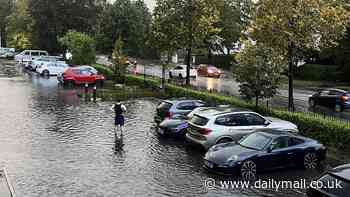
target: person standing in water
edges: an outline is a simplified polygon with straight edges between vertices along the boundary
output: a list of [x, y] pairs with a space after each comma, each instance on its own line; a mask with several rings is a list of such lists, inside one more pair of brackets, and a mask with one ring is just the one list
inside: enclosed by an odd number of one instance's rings
[[117, 137], [117, 130], [119, 127], [121, 134], [122, 137], [123, 133], [123, 128], [125, 121], [124, 116], [123, 114], [127, 112], [125, 105], [123, 105], [119, 100], [117, 103], [113, 105], [111, 109], [115, 112], [115, 133]]

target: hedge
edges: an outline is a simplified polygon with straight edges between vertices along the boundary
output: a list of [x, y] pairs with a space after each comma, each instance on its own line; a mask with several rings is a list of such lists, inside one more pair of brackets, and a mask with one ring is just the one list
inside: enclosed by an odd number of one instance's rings
[[[321, 115], [313, 113], [295, 112], [291, 112], [283, 110], [271, 109], [267, 109], [263, 107], [255, 108], [255, 104], [248, 103], [236, 97], [226, 96], [214, 93], [205, 92], [170, 84], [166, 84], [166, 92], [169, 97], [188, 97], [200, 99], [209, 102], [214, 102], [217, 104], [228, 104], [236, 107], [250, 109], [265, 115], [275, 117], [295, 123], [303, 135], [316, 139], [324, 144], [339, 148], [350, 148], [350, 123], [342, 120], [331, 118], [325, 118]], [[129, 85], [138, 85], [145, 84], [149, 87], [155, 88], [159, 88], [160, 84], [160, 79], [154, 78], [144, 80], [142, 76], [127, 75], [126, 82]]]
[[330, 65], [310, 64], [306, 64], [302, 66], [301, 66], [296, 69], [296, 76], [297, 78], [302, 80], [317, 81], [336, 81], [337, 79], [337, 66], [335, 65]]
[[[218, 104], [228, 104], [237, 107], [250, 109], [265, 115], [275, 117], [295, 123], [303, 135], [316, 139], [324, 144], [339, 148], [350, 148], [350, 125], [348, 122], [336, 119], [329, 118], [325, 118], [321, 115], [313, 113], [295, 112], [291, 112], [283, 110], [267, 109], [263, 107], [255, 108], [255, 105], [248, 103], [236, 97], [231, 97], [207, 92], [199, 91], [170, 84], [166, 84], [166, 93], [171, 97], [186, 97], [197, 98], [209, 102], [214, 102]], [[127, 78], [127, 83], [134, 85], [146, 83], [145, 82], [143, 77], [128, 75]], [[159, 87], [160, 83], [160, 80], [152, 79], [146, 79], [147, 85], [153, 87]]]

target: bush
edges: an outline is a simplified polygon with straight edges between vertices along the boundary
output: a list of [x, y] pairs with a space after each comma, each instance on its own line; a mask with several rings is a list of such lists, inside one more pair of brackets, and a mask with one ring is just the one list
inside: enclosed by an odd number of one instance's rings
[[335, 65], [330, 65], [310, 64], [306, 64], [302, 66], [301, 66], [296, 69], [296, 78], [301, 79], [299, 80], [319, 81], [333, 81], [337, 80], [337, 66]]
[[65, 36], [59, 39], [59, 42], [69, 50], [71, 51], [72, 55], [72, 60], [69, 62], [76, 65], [90, 65], [94, 63], [95, 63], [96, 59], [95, 40], [88, 35], [84, 33], [73, 31], [68, 31]]
[[[174, 85], [168, 84], [166, 86], [166, 92], [169, 97], [186, 97], [197, 98], [209, 102], [219, 104], [229, 104], [236, 107], [251, 109], [256, 111], [261, 114], [273, 116], [285, 120], [290, 121], [298, 125], [299, 129], [303, 135], [316, 139], [326, 145], [330, 145], [339, 148], [350, 148], [350, 124], [341, 120], [330, 118], [325, 118], [321, 115], [313, 113], [302, 113], [304, 112], [295, 113], [283, 110], [267, 109], [263, 107], [255, 108], [254, 104], [247, 103], [236, 97], [231, 97], [207, 92], [199, 91]], [[127, 84], [138, 85], [145, 83], [143, 77], [127, 75]], [[146, 79], [147, 85], [156, 88], [160, 86], [160, 80], [156, 79]]]
[[[272, 116], [295, 123], [303, 135], [316, 139], [326, 145], [330, 145], [339, 148], [350, 148], [350, 123], [334, 118], [325, 118], [321, 115], [313, 113], [305, 113], [301, 112], [295, 113], [283, 110], [269, 109], [262, 107], [255, 108], [255, 105], [246, 102], [236, 97], [232, 97], [203, 91], [199, 91], [170, 84], [166, 84], [166, 93], [168, 97], [188, 97], [200, 99], [209, 103], [222, 104], [228, 104], [237, 107], [250, 109], [267, 116]], [[145, 84], [150, 87], [156, 89], [160, 88], [161, 80], [158, 78], [149, 78], [145, 80], [142, 76], [126, 75], [126, 84], [133, 86], [140, 86], [141, 84]], [[101, 65], [95, 65], [95, 68], [98, 69], [101, 73], [106, 71], [106, 77], [113, 72], [111, 70]]]
[[98, 64], [94, 64], [93, 66], [99, 73], [103, 75], [109, 80], [113, 79], [113, 71], [109, 68], [103, 65]]

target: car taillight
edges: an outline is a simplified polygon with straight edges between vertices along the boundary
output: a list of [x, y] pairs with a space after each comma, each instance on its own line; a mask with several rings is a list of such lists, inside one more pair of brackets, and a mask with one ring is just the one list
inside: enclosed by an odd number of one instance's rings
[[166, 112], [165, 114], [165, 118], [169, 118], [170, 119], [171, 118], [173, 114], [170, 112]]
[[344, 103], [345, 102], [349, 100], [349, 97], [347, 96], [342, 96], [341, 99]]
[[198, 130], [200, 131], [199, 132], [203, 135], [207, 135], [211, 133], [213, 131], [210, 129], [206, 128], [202, 128]]

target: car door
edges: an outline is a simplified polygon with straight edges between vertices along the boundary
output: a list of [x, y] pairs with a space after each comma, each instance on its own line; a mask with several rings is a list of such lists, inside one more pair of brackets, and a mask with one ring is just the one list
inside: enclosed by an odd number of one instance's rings
[[290, 157], [289, 152], [290, 154], [289, 143], [289, 137], [287, 136], [280, 136], [282, 137], [275, 138], [272, 142], [270, 146], [270, 150], [264, 157], [265, 163], [268, 165], [264, 167], [266, 168], [264, 169], [272, 169], [284, 167], [289, 164], [288, 162]]
[[86, 69], [81, 69], [80, 78], [81, 76], [81, 82], [84, 83], [94, 83], [92, 81], [93, 76], [92, 76], [90, 71]]
[[243, 114], [231, 114], [227, 115], [219, 116], [215, 121], [215, 130], [220, 131], [221, 133], [220, 137], [225, 136], [223, 135], [229, 136], [233, 139], [235, 140], [239, 140], [242, 136], [246, 135], [252, 132], [253, 130], [247, 125], [246, 120]]
[[267, 121], [264, 118], [254, 113], [245, 113], [243, 114], [246, 120], [247, 124], [247, 126], [250, 126], [252, 130], [256, 130], [261, 129], [266, 127], [265, 122]]
[[329, 95], [330, 91], [328, 90], [323, 90], [323, 92], [322, 90], [317, 98], [316, 104], [323, 106], [328, 106], [329, 104]]
[[24, 55], [22, 56], [22, 60], [20, 61], [28, 61], [30, 59], [31, 55], [30, 51], [25, 51]]
[[328, 101], [327, 99], [328, 105], [326, 106], [333, 108], [337, 105], [336, 104], [340, 103], [340, 99], [341, 95], [345, 94], [341, 92], [336, 90], [330, 90], [329, 92]]

